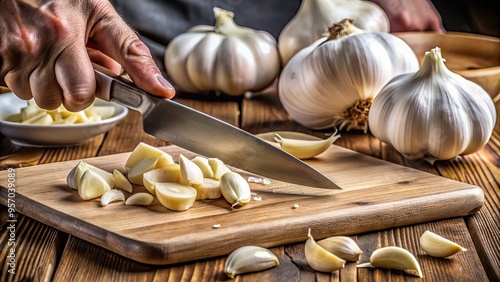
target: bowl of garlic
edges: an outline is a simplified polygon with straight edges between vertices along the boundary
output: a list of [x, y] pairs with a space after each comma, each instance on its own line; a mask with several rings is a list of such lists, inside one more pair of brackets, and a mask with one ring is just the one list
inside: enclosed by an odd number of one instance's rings
[[11, 92], [0, 94], [0, 132], [13, 143], [20, 146], [31, 147], [51, 147], [72, 146], [86, 143], [93, 137], [97, 136], [110, 130], [129, 113], [127, 108], [116, 104], [96, 99], [94, 103], [85, 110], [78, 112], [71, 112], [67, 110], [62, 106], [53, 110], [45, 110], [38, 107], [33, 100], [24, 101]]
[[496, 101], [500, 98], [500, 38], [468, 33], [454, 32], [441, 33], [427, 32], [401, 32], [395, 34], [405, 41], [414, 50], [421, 64], [426, 51], [439, 47], [448, 69], [478, 84]]

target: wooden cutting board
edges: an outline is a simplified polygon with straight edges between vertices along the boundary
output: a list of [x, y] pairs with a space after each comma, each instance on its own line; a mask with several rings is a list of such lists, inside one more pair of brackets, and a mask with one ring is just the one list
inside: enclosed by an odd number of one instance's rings
[[[481, 188], [380, 160], [333, 145], [329, 150], [308, 163], [335, 181], [344, 190], [330, 190], [307, 187], [271, 180], [271, 185], [251, 184], [252, 190], [260, 200], [253, 200], [243, 207], [232, 210], [224, 199], [197, 201], [190, 210], [182, 212], [169, 211], [155, 200], [151, 206], [125, 206], [121, 201], [102, 208], [98, 200], [82, 201], [77, 192], [66, 186], [66, 175], [78, 161], [61, 162], [16, 169], [13, 177], [6, 171], [0, 171], [0, 204], [7, 205], [8, 198], [14, 200], [16, 211], [53, 227], [137, 261], [150, 264], [168, 264], [224, 255], [243, 245], [257, 245], [269, 247], [306, 241], [308, 228], [312, 229], [313, 236], [317, 239], [335, 235], [349, 235], [447, 218], [473, 214], [483, 205], [484, 196]], [[129, 153], [85, 159], [89, 163], [110, 171], [116, 168], [122, 171]], [[162, 147], [176, 159], [180, 153], [192, 158], [196, 155], [175, 146]], [[15, 179], [15, 191], [7, 189], [8, 182]], [[134, 192], [145, 191], [143, 187], [136, 186]], [[247, 177], [253, 174], [240, 171], [243, 176]], [[214, 228], [214, 224], [220, 224], [220, 228]]]

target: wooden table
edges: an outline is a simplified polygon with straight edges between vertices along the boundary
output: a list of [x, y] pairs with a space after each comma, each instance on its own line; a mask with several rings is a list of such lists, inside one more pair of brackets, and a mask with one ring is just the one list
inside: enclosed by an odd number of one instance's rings
[[[370, 135], [357, 132], [344, 132], [336, 144], [371, 156], [445, 177], [479, 186], [484, 189], [485, 204], [475, 215], [373, 232], [353, 236], [363, 251], [361, 261], [367, 261], [372, 250], [383, 246], [396, 245], [407, 249], [416, 255], [425, 274], [425, 281], [500, 281], [500, 125], [498, 121], [493, 135], [487, 146], [478, 153], [446, 162], [438, 162], [433, 165], [420, 161], [412, 161], [405, 159], [393, 149]], [[221, 257], [168, 266], [154, 266], [138, 263], [19, 214], [15, 231], [16, 249], [16, 275], [8, 273], [9, 231], [7, 227], [7, 207], [0, 206], [2, 228], [0, 254], [0, 281], [203, 281], [229, 281], [223, 272], [225, 257]], [[4, 137], [0, 136], [0, 169], [15, 168], [113, 154], [130, 151], [141, 141], [156, 146], [169, 145], [143, 132], [140, 117], [136, 112], [130, 112], [126, 118], [108, 133], [94, 138], [89, 143], [76, 147], [46, 149], [38, 148], [21, 148], [13, 145]], [[280, 130], [293, 130], [322, 136], [322, 132], [313, 132], [302, 127], [291, 120], [280, 105], [277, 95], [270, 93], [239, 101], [176, 98], [177, 101], [212, 115], [252, 133]], [[267, 271], [239, 276], [236, 281], [418, 281], [417, 277], [402, 271], [378, 269], [357, 269], [355, 263], [348, 263], [345, 269], [330, 274], [315, 272], [307, 265], [303, 251], [304, 243], [277, 247], [270, 249], [279, 257], [280, 265]], [[419, 236], [428, 228], [459, 243], [469, 250], [447, 259], [432, 259], [417, 248]], [[497, 113], [500, 108], [497, 100]]]

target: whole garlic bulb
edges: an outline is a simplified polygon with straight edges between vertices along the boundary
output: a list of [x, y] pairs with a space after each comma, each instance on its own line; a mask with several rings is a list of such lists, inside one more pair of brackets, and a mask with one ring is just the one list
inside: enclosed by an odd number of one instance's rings
[[389, 80], [398, 75], [418, 70], [418, 60], [412, 49], [402, 40], [396, 36], [389, 33], [375, 32], [367, 32], [357, 28], [353, 25], [352, 20], [345, 20], [330, 27], [328, 37], [321, 38], [296, 54], [283, 69], [279, 80], [278, 89], [280, 101], [289, 115], [296, 121], [306, 127], [314, 129], [323, 129], [333, 127], [352, 129], [360, 129], [366, 132], [368, 128], [367, 122], [368, 112], [372, 100]]
[[278, 45], [283, 66], [287, 63], [293, 55], [316, 40], [322, 37], [328, 26], [347, 18], [353, 19], [358, 27], [364, 30], [370, 31], [389, 32], [389, 20], [385, 13], [380, 7], [373, 3], [368, 1], [354, 0], [303, 0], [301, 6], [296, 14], [283, 29], [278, 39]]
[[176, 37], [168, 44], [165, 54], [165, 66], [170, 78], [179, 89], [183, 91], [197, 93], [205, 93], [211, 91], [221, 92], [229, 95], [238, 96], [248, 91], [260, 91], [272, 83], [278, 75], [281, 67], [276, 41], [269, 33], [239, 26], [233, 21], [234, 13], [215, 7], [214, 11], [216, 22], [215, 26], [198, 25], [192, 28]]
[[413, 159], [424, 157], [431, 161], [451, 159], [459, 155], [471, 154], [481, 149], [488, 141], [495, 125], [496, 115], [494, 104], [489, 95], [478, 85], [447, 69], [441, 56], [441, 49], [437, 47], [426, 53], [420, 70], [416, 73], [404, 74], [395, 78], [389, 82], [375, 99], [369, 113], [369, 128], [374, 136], [391, 145], [399, 152], [408, 158]]

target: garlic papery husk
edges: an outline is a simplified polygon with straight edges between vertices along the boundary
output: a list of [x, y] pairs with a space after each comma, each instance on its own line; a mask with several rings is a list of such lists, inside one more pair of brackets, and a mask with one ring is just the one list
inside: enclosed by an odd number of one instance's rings
[[327, 27], [333, 23], [338, 22], [346, 18], [350, 18], [356, 21], [357, 26], [364, 30], [382, 32], [389, 32], [389, 21], [384, 11], [377, 5], [368, 1], [352, 0], [303, 0], [301, 6], [296, 14], [283, 29], [279, 37], [278, 42], [282, 64], [285, 65], [290, 59], [294, 55], [300, 50], [322, 37]]
[[424, 158], [430, 161], [451, 159], [459, 155], [471, 154], [481, 149], [488, 141], [493, 131], [496, 118], [495, 106], [490, 96], [478, 85], [447, 69], [441, 56], [440, 48], [437, 47], [426, 53], [420, 70], [415, 73], [406, 74], [396, 77], [388, 83], [375, 99], [369, 113], [369, 125], [371, 133], [382, 141], [391, 145], [404, 156], [411, 159]]
[[234, 13], [214, 7], [214, 12], [216, 21], [215, 26], [196, 26], [174, 38], [167, 46], [165, 56], [165, 66], [172, 81], [180, 90], [195, 93], [206, 93], [210, 91], [236, 96], [243, 95], [246, 91], [255, 92], [263, 89], [272, 83], [278, 75], [281, 67], [276, 40], [269, 33], [239, 26], [233, 21]]
[[389, 80], [398, 75], [418, 70], [418, 60], [412, 49], [402, 40], [398, 37], [389, 33], [375, 32], [366, 32], [355, 27], [351, 20], [347, 19], [330, 27], [327, 37], [322, 38], [297, 53], [284, 68], [279, 80], [278, 88], [280, 100], [288, 114], [296, 121], [306, 127], [314, 129], [323, 129], [334, 127], [341, 129], [358, 129], [367, 131], [368, 127], [367, 117], [372, 100]]
[[237, 249], [230, 254], [227, 258], [225, 264], [224, 271], [228, 277], [233, 278], [237, 275], [240, 274], [260, 271], [271, 268], [279, 264], [279, 260], [272, 252], [267, 249], [261, 247], [255, 246], [245, 246]]

